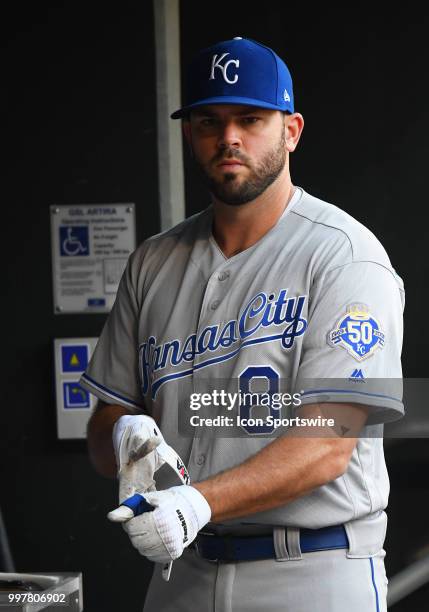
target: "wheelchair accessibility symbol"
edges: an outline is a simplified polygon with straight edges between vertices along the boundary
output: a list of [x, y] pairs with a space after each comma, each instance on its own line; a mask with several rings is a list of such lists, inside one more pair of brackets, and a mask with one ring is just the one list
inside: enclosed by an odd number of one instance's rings
[[60, 226], [60, 252], [61, 256], [85, 256], [89, 255], [89, 232], [87, 226]]

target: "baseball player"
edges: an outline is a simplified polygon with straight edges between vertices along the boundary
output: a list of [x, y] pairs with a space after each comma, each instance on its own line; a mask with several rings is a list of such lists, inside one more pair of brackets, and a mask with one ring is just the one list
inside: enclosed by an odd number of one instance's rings
[[[122, 523], [132, 543], [142, 555], [156, 563], [144, 610], [183, 611], [194, 610], [248, 612], [283, 610], [290, 612], [386, 611], [387, 581], [384, 564], [389, 482], [383, 453], [382, 424], [403, 415], [401, 381], [404, 287], [381, 243], [365, 226], [338, 207], [292, 184], [288, 158], [298, 145], [304, 124], [302, 114], [295, 112], [291, 73], [272, 49], [241, 36], [199, 51], [189, 68], [186, 104], [171, 116], [182, 120], [185, 139], [211, 194], [211, 205], [171, 229], [145, 240], [130, 257], [114, 305], [81, 384], [101, 400], [88, 427], [89, 449], [96, 469], [113, 478], [144, 444], [153, 462], [147, 478], [127, 488], [127, 495], [141, 490], [145, 511]], [[296, 419], [278, 436], [269, 423], [251, 422], [252, 406], [235, 402], [240, 434], [213, 435], [209, 427], [194, 427], [192, 436], [183, 432], [183, 423], [201, 414], [192, 403], [206, 389], [248, 391], [261, 384], [270, 392], [298, 388], [299, 401], [289, 414], [314, 419], [300, 422]], [[158, 469], [164, 461], [152, 439], [158, 437], [177, 452], [188, 468], [190, 481], [165, 487]], [[229, 409], [211, 395], [213, 415], [228, 416]], [[169, 581], [163, 580], [163, 564], [174, 561]], [[391, 379], [380, 392], [371, 383]], [[267, 416], [275, 414], [269, 404]]]

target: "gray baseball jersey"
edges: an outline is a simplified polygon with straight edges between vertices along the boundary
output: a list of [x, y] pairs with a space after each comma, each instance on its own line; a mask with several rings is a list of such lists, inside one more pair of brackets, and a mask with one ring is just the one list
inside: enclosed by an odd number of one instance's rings
[[[208, 380], [242, 380], [244, 372], [248, 378], [288, 379], [292, 385], [301, 380], [318, 379], [320, 388], [306, 388], [303, 398], [308, 403], [332, 401], [361, 403], [370, 408], [368, 427], [378, 427], [403, 415], [402, 392], [377, 393], [358, 385], [367, 379], [402, 379], [401, 358], [403, 328], [404, 286], [378, 239], [363, 225], [337, 206], [314, 197], [299, 186], [280, 219], [256, 244], [227, 259], [211, 234], [213, 211], [210, 206], [171, 229], [146, 240], [131, 256], [120, 284], [115, 304], [80, 384], [107, 403], [118, 403], [138, 413], [144, 410], [156, 418], [165, 437], [187, 463], [192, 481], [200, 480], [243, 461], [271, 441], [255, 434], [237, 437], [187, 436], [178, 435], [178, 414], [189, 409], [189, 395]], [[360, 437], [345, 474], [292, 503], [229, 523], [247, 522], [315, 528], [344, 522], [351, 542], [349, 556], [375, 553], [384, 541], [389, 484], [384, 458], [382, 437]], [[319, 381], [336, 378], [348, 382], [339, 388]]]

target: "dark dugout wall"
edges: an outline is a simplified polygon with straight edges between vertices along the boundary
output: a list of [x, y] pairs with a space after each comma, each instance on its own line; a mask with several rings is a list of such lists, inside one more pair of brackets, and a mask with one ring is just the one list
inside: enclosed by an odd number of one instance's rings
[[6, 136], [7, 169], [2, 200], [3, 244], [6, 248], [7, 287], [3, 302], [7, 310], [3, 349], [7, 357], [4, 369], [5, 400], [2, 415], [2, 509], [18, 571], [83, 571], [85, 611], [140, 610], [152, 566], [130, 546], [126, 534], [106, 519], [106, 513], [116, 502], [116, 484], [97, 475], [89, 464], [85, 441], [57, 441], [54, 391], [52, 342], [54, 337], [99, 336], [105, 315], [53, 315], [52, 296], [49, 204], [136, 202], [138, 242], [159, 231], [157, 166], [154, 33], [151, 1], [146, 3], [144, 15], [137, 6], [120, 9], [101, 4], [66, 2], [35, 5], [24, 10], [9, 8], [7, 19], [2, 19], [8, 42], [3, 64], [7, 77], [7, 113]]
[[[151, 1], [113, 9], [69, 2], [54, 7], [10, 8], [3, 20], [3, 58], [7, 111], [3, 145], [7, 156], [3, 180], [3, 238], [6, 285], [4, 293], [5, 323], [3, 337], [5, 399], [1, 419], [2, 490], [1, 503], [18, 571], [83, 571], [85, 611], [140, 611], [151, 568], [129, 545], [126, 535], [104, 518], [116, 499], [115, 484], [96, 475], [87, 458], [85, 442], [57, 442], [53, 388], [52, 338], [99, 335], [105, 316], [54, 316], [52, 306], [49, 218], [50, 204], [137, 202], [137, 241], [159, 231], [157, 167], [154, 31]], [[426, 14], [382, 11], [374, 3], [351, 10], [316, 7], [292, 8], [279, 2], [253, 8], [248, 2], [205, 3], [188, 0], [181, 3], [182, 52], [183, 66], [198, 48], [235, 36], [251, 37], [272, 47], [288, 62], [294, 81], [296, 110], [303, 114], [306, 128], [291, 161], [292, 181], [316, 196], [336, 204], [369, 227], [383, 243], [406, 288], [405, 333], [403, 356], [404, 377], [427, 377], [427, 332], [421, 316], [427, 297], [425, 182], [428, 155], [427, 68], [423, 50], [429, 24]], [[429, 457], [426, 439], [397, 442], [386, 450], [391, 479], [386, 565], [389, 576], [414, 559], [429, 542], [427, 477]], [[207, 206], [208, 196], [186, 156], [187, 215]], [[393, 610], [425, 610], [429, 591], [425, 586]]]

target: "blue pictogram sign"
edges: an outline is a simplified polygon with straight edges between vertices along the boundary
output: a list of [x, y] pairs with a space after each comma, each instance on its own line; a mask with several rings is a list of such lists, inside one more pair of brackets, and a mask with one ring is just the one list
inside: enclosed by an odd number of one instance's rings
[[89, 241], [89, 233], [88, 226], [59, 226], [60, 238], [60, 254], [67, 257], [74, 256], [86, 256], [90, 254]]
[[85, 408], [90, 408], [90, 397], [89, 392], [84, 389], [80, 386], [78, 382], [63, 382], [64, 409]]
[[88, 345], [62, 345], [61, 348], [62, 373], [75, 372], [83, 372], [87, 368], [88, 362]]

